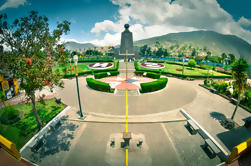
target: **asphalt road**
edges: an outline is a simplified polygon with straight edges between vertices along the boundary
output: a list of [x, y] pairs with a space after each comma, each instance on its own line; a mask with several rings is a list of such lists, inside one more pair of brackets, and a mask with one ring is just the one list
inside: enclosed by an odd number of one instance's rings
[[[232, 147], [243, 141], [251, 136], [250, 130], [242, 127], [243, 123], [242, 119], [251, 115], [243, 109], [239, 108], [235, 118], [240, 127], [234, 131], [229, 131], [220, 125], [219, 120], [230, 116], [235, 106], [225, 99], [197, 85], [203, 80], [187, 81], [174, 78], [169, 78], [168, 85], [165, 89], [157, 92], [135, 96], [128, 96], [129, 115], [144, 115], [148, 114], [150, 119], [153, 114], [164, 112], [170, 112], [178, 109], [183, 108], [201, 125], [230, 153]], [[97, 123], [78, 122], [67, 120], [56, 131], [52, 131], [46, 135], [46, 144], [41, 147], [38, 152], [32, 152], [27, 148], [21, 155], [42, 166], [72, 165], [76, 166], [80, 165], [101, 166], [125, 165], [125, 151], [120, 146], [122, 134], [125, 130], [125, 124]], [[174, 122], [170, 123], [129, 124], [129, 131], [132, 132], [131, 149], [129, 149], [129, 166], [160, 166], [164, 165], [179, 166], [188, 166], [201, 165], [206, 166], [217, 165], [222, 161], [217, 157], [211, 159], [207, 151], [203, 147], [204, 141], [200, 135], [191, 135], [185, 127], [185, 122]], [[111, 94], [95, 91], [86, 87], [85, 77], [80, 77], [79, 80], [82, 108], [84, 113], [94, 113], [98, 115], [125, 115], [125, 96], [118, 96]], [[57, 89], [57, 96], [60, 97], [65, 104], [72, 106], [72, 111], [77, 113], [78, 103], [75, 79], [64, 81], [65, 85], [65, 89]], [[143, 144], [141, 148], [137, 148], [136, 144], [139, 139], [143, 139]], [[111, 138], [115, 138], [115, 147], [110, 147], [110, 142]], [[119, 67], [123, 69], [124, 64]]]

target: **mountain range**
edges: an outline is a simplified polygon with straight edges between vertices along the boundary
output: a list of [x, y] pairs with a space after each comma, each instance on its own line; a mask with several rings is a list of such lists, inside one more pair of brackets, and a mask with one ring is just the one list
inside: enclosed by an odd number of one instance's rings
[[73, 41], [69, 41], [64, 43], [65, 44], [65, 48], [69, 50], [79, 50], [82, 49], [80, 50], [85, 49], [89, 49], [94, 47], [96, 46], [91, 43], [78, 43]]
[[[134, 44], [137, 48], [146, 44], [150, 46], [154, 45], [158, 40], [161, 44], [161, 45], [176, 44], [186, 44], [194, 46], [192, 47], [206, 48], [216, 55], [221, 55], [223, 52], [229, 54], [229, 53], [233, 53], [237, 58], [241, 57], [245, 58], [251, 65], [251, 46], [248, 42], [244, 40], [239, 37], [232, 35], [226, 35], [222, 34], [212, 31], [195, 31], [191, 32], [188, 32], [172, 33], [165, 35], [141, 40], [137, 41], [134, 41]], [[86, 43], [66, 42], [65, 47], [70, 50], [77, 50], [86, 48], [92, 48], [96, 46], [90, 43]]]

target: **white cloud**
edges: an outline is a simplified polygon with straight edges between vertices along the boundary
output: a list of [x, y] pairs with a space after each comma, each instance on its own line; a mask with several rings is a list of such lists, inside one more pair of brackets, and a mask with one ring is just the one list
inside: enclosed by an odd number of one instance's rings
[[242, 16], [241, 18], [240, 16], [240, 19], [238, 21], [239, 24], [244, 27], [248, 27], [251, 26], [251, 20], [246, 18]]
[[20, 5], [24, 5], [26, 2], [26, 0], [8, 0], [0, 7], [0, 11], [5, 9], [8, 8], [16, 8], [20, 6]]
[[229, 13], [222, 9], [216, 0], [177, 0], [170, 4], [170, 0], [111, 0], [112, 4], [119, 5], [119, 12], [118, 20], [114, 22], [106, 19], [105, 21], [96, 23], [91, 32], [98, 34], [104, 31], [105, 35], [103, 40], [98, 40], [92, 41], [97, 44], [108, 45], [108, 43], [119, 44], [121, 32], [123, 31], [123, 24], [133, 22], [135, 23], [129, 27], [133, 34], [134, 40], [138, 40], [155, 36], [163, 35], [168, 33], [192, 31], [197, 30], [211, 30], [225, 34], [233, 34], [242, 37], [251, 43], [251, 32], [243, 28], [242, 26], [250, 26], [251, 21], [243, 17], [241, 17], [239, 21], [235, 21]]

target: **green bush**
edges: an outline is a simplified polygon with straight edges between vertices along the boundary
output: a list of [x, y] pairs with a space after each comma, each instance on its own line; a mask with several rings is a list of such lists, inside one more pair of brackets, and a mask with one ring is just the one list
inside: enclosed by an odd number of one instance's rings
[[218, 93], [229, 95], [229, 93], [230, 93], [227, 89], [229, 85], [229, 83], [227, 83], [224, 81], [223, 81], [219, 83], [212, 82], [214, 83], [211, 84]]
[[188, 66], [191, 67], [195, 67], [197, 64], [195, 60], [194, 59], [190, 59], [188, 62]]
[[160, 78], [157, 80], [152, 82], [144, 83], [139, 84], [141, 85], [141, 89], [140, 92], [143, 93], [156, 91], [161, 89], [165, 88], [168, 81], [168, 79], [166, 78]]
[[[84, 72], [80, 72], [79, 71], [78, 76], [89, 74], [93, 73], [90, 71], [85, 71]], [[66, 74], [62, 77], [65, 78], [70, 78], [75, 77], [75, 74]]]
[[147, 71], [146, 77], [152, 78], [155, 79], [159, 79], [161, 75], [160, 73], [148, 72]]
[[[147, 77], [155, 79], [159, 79], [161, 75], [159, 72], [146, 72], [147, 73], [146, 76]], [[136, 71], [135, 72], [134, 71], [135, 75], [139, 75], [142, 76], [145, 72], [146, 71]]]
[[2, 102], [6, 100], [6, 97], [3, 91], [0, 91], [0, 102]]
[[115, 76], [119, 75], [120, 72], [118, 71], [109, 71], [110, 75], [108, 75], [108, 72], [106, 72], [94, 73], [94, 75], [95, 79], [99, 79], [109, 76]]
[[96, 80], [92, 78], [86, 78], [86, 81], [89, 87], [96, 90], [106, 92], [113, 92], [113, 91], [108, 83], [103, 82]]
[[244, 97], [241, 101], [241, 105], [242, 104], [250, 108], [251, 108], [251, 91], [249, 90], [245, 90], [244, 93]]
[[6, 124], [11, 124], [17, 122], [19, 119], [20, 121], [19, 115], [19, 111], [17, 110], [12, 106], [7, 106], [3, 108], [2, 107], [1, 112], [2, 112], [0, 116], [0, 119], [1, 123]]

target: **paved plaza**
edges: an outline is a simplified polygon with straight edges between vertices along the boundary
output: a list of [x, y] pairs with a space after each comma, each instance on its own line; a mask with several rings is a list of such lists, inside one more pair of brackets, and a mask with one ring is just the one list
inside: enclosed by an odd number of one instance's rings
[[[231, 116], [235, 106], [227, 100], [199, 86], [204, 80], [187, 81], [171, 77], [168, 77], [168, 83], [166, 89], [151, 93], [135, 95], [128, 95], [128, 107], [129, 121], [128, 129], [132, 134], [132, 146], [139, 138], [143, 139], [142, 147], [137, 147], [129, 148], [129, 154], [128, 158], [130, 166], [160, 166], [164, 165], [181, 166], [192, 166], [197, 165], [210, 166], [222, 163], [218, 157], [213, 158], [203, 149], [204, 139], [198, 134], [192, 136], [185, 126], [186, 120], [180, 112], [181, 107], [185, 110], [207, 131], [208, 131], [229, 154], [234, 146], [244, 141], [251, 136], [250, 128], [242, 127], [244, 123], [243, 119], [251, 115], [240, 107], [235, 117], [235, 121], [241, 126], [237, 129], [230, 131], [223, 128], [218, 121]], [[79, 121], [78, 104], [75, 79], [64, 79], [64, 89], [59, 88], [55, 90], [58, 98], [59, 96], [65, 104], [72, 107], [64, 116], [64, 121], [60, 127], [47, 133], [45, 138], [47, 142], [36, 152], [32, 152], [28, 147], [22, 151], [22, 156], [42, 166], [72, 165], [76, 166], [80, 165], [101, 166], [125, 165], [125, 150], [120, 147], [120, 141], [121, 133], [125, 131], [126, 96], [106, 93], [93, 90], [88, 87], [85, 81], [86, 77], [79, 77], [80, 92], [82, 108], [86, 118]], [[121, 62], [120, 67], [121, 75], [124, 75], [125, 64]], [[133, 63], [129, 63], [129, 75], [133, 75]], [[115, 138], [115, 146], [111, 148], [110, 143], [111, 138]]]

